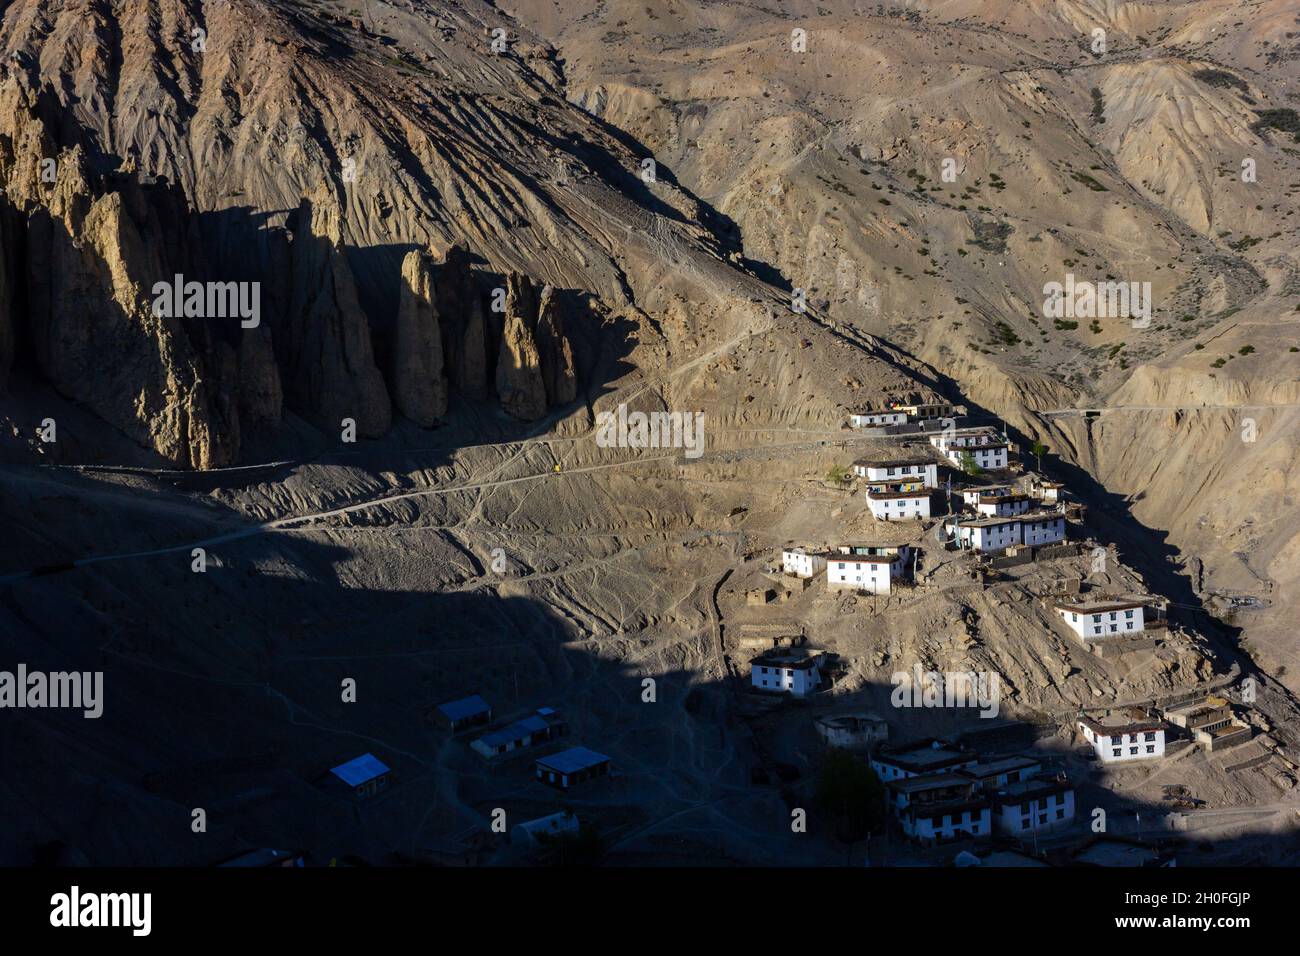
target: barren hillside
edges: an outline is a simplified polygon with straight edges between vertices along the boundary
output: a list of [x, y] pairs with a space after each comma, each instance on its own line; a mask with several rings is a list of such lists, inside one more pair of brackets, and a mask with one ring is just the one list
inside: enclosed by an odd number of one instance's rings
[[[996, 673], [1006, 689], [1004, 721], [1034, 728], [1068, 762], [1075, 713], [1113, 703], [1144, 705], [1254, 677], [1262, 687], [1256, 727], [1277, 745], [1243, 760], [1186, 758], [1192, 777], [1219, 801], [1285, 810], [1293, 800], [1300, 664], [1293, 629], [1300, 537], [1296, 465], [1300, 364], [1299, 149], [1295, 119], [1299, 16], [1284, 0], [941, 2], [510, 1], [15, 0], [0, 18], [0, 315], [0, 626], [7, 660], [105, 672], [105, 716], [18, 711], [0, 754], [31, 772], [0, 782], [0, 862], [207, 864], [257, 845], [306, 847], [318, 862], [430, 863], [500, 806], [525, 818], [555, 811], [522, 762], [486, 764], [429, 721], [432, 704], [477, 692], [505, 719], [557, 706], [578, 742], [612, 756], [622, 775], [602, 791], [564, 798], [604, 832], [614, 862], [840, 863], [843, 853], [824, 829], [810, 842], [789, 833], [789, 808], [811, 799], [821, 752], [806, 711], [758, 706], [742, 692], [755, 646], [799, 636], [837, 656], [833, 691], [811, 709], [886, 708], [891, 674], [911, 667]], [[890, 401], [952, 401], [1009, 424], [1014, 442], [1046, 441], [1045, 471], [1063, 479], [1089, 515], [1070, 527], [1080, 549], [989, 577], [940, 540], [937, 519], [881, 527], [858, 487], [832, 477], [882, 444], [847, 427], [848, 410]], [[815, 587], [757, 607], [784, 544], [887, 540], [921, 549], [917, 586], [881, 602]], [[1048, 605], [1072, 580], [1079, 588], [1167, 597], [1172, 625], [1152, 647], [1109, 660], [1072, 640]], [[1043, 285], [1066, 277], [1150, 283], [1150, 322], [1048, 318]], [[702, 416], [701, 447], [608, 447], [599, 424], [621, 408]], [[356, 810], [321, 787], [329, 768], [369, 750], [393, 767], [395, 785], [378, 803]], [[173, 279], [259, 289], [257, 316], [159, 308]], [[1157, 775], [1135, 770], [1099, 798], [1142, 807], [1159, 800]], [[891, 715], [896, 738], [971, 731], [913, 711]], [[1261, 826], [1220, 855], [1277, 862]], [[195, 806], [213, 821], [201, 837], [188, 827]]]

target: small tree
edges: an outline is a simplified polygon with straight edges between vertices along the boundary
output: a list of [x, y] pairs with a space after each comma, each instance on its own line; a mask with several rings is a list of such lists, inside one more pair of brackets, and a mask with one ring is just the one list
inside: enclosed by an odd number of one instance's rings
[[877, 775], [864, 761], [845, 751], [836, 749], [829, 752], [823, 765], [816, 793], [817, 803], [835, 822], [835, 833], [838, 839], [850, 843], [864, 839], [868, 834], [881, 831], [885, 822], [885, 794], [884, 787]]
[[959, 464], [962, 471], [969, 476], [974, 476], [979, 474], [981, 469], [972, 453], [968, 451], [962, 451], [959, 457]]
[[1041, 457], [1049, 451], [1048, 447], [1040, 440], [1035, 439], [1030, 446], [1030, 452], [1036, 456], [1037, 468], [1041, 472]]

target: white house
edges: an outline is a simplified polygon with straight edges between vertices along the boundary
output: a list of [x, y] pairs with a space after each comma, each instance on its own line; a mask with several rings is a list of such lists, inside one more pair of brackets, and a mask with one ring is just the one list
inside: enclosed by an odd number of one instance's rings
[[1033, 757], [1010, 756], [981, 761], [958, 771], [960, 775], [973, 781], [980, 790], [990, 791], [1004, 787], [1036, 776], [1042, 772], [1042, 763]]
[[975, 510], [980, 514], [987, 517], [1009, 517], [1027, 513], [1033, 503], [1027, 495], [1011, 493], [983, 495], [976, 499]]
[[880, 748], [870, 761], [870, 765], [879, 778], [885, 782], [917, 776], [933, 774], [943, 771], [952, 772], [978, 764], [978, 755], [936, 739], [930, 739], [906, 745]]
[[919, 478], [927, 489], [937, 488], [937, 462], [926, 458], [908, 458], [904, 459], [880, 460], [858, 459], [853, 464], [853, 474], [872, 482], [880, 482], [895, 481], [910, 478]]
[[1029, 546], [1041, 546], [1064, 542], [1066, 535], [1066, 519], [1063, 513], [1052, 511], [1035, 511], [1025, 513], [1018, 518], [1021, 528], [1022, 543]]
[[782, 552], [782, 572], [802, 578], [812, 578], [825, 569], [827, 563], [825, 553], [809, 551], [801, 547], [785, 548]]
[[900, 823], [904, 833], [921, 844], [930, 846], [967, 837], [988, 837], [991, 832], [991, 808], [987, 799], [981, 797], [966, 801], [919, 804], [900, 813]]
[[989, 496], [1007, 495], [1013, 493], [1010, 485], [985, 485], [963, 488], [961, 492], [963, 503], [965, 507], [975, 510], [981, 498]]
[[995, 431], [985, 428], [948, 431], [931, 436], [930, 441], [953, 465], [960, 466], [963, 454], [970, 454], [981, 470], [998, 470], [1007, 468], [1009, 446]]
[[1065, 538], [1066, 520], [1062, 513], [1037, 511], [1013, 517], [991, 517], [958, 521], [953, 529], [954, 537], [960, 547], [982, 552], [999, 550], [1018, 545], [1038, 546], [1062, 542]]
[[1070, 826], [1075, 816], [1075, 790], [1065, 778], [1038, 777], [1009, 784], [992, 795], [993, 824], [997, 831], [1012, 836], [1053, 830]]
[[991, 832], [991, 807], [988, 799], [976, 793], [972, 781], [948, 772], [939, 772], [891, 780], [886, 785], [888, 805], [906, 835], [923, 844], [930, 845], [969, 836], [988, 836]]
[[1095, 639], [1121, 634], [1140, 634], [1145, 628], [1144, 615], [1145, 603], [1141, 601], [1122, 600], [1069, 603], [1058, 603], [1053, 606], [1065, 623], [1081, 639]]
[[895, 547], [853, 546], [841, 546], [827, 555], [827, 585], [833, 589], [855, 589], [877, 594], [891, 593], [893, 581], [905, 575], [912, 551], [908, 545]]
[[756, 689], [785, 693], [798, 697], [807, 696], [821, 686], [821, 676], [819, 666], [819, 657], [798, 655], [787, 652], [768, 652], [751, 660], [751, 684]]
[[954, 537], [960, 548], [983, 552], [1001, 550], [1021, 543], [1020, 522], [1015, 518], [983, 518], [959, 522], [953, 529]]
[[1150, 718], [1109, 716], [1099, 719], [1083, 716], [1078, 719], [1078, 726], [1085, 739], [1092, 745], [1099, 760], [1104, 763], [1117, 763], [1160, 758], [1165, 754], [1165, 728], [1161, 723]]
[[818, 734], [829, 747], [848, 750], [858, 750], [869, 749], [877, 743], [887, 740], [889, 730], [887, 722], [874, 714], [866, 713], [845, 713], [847, 714], [825, 715], [815, 719], [815, 728]]
[[1039, 482], [1038, 488], [1040, 500], [1048, 504], [1056, 504], [1064, 498], [1065, 485], [1061, 482], [1047, 480], [1043, 480]]
[[894, 410], [866, 410], [851, 412], [849, 416], [850, 425], [854, 428], [874, 427], [904, 424], [907, 420], [907, 413], [901, 410]]
[[931, 497], [921, 478], [910, 481], [875, 483], [865, 493], [872, 516], [879, 520], [923, 519], [931, 516]]

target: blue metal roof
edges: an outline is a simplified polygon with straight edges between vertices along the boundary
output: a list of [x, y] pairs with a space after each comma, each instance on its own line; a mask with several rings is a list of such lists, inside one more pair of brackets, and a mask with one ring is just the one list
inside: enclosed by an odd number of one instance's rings
[[546, 757], [538, 758], [538, 764], [546, 768], [560, 773], [571, 774], [610, 761], [610, 757], [583, 747], [574, 747]]
[[480, 695], [472, 695], [467, 697], [438, 705], [437, 709], [451, 721], [460, 721], [481, 714], [490, 712], [490, 707]]
[[486, 733], [479, 739], [488, 745], [493, 747], [521, 739], [530, 734], [547, 729], [548, 724], [544, 719], [538, 716], [530, 716], [498, 730]]
[[359, 757], [333, 768], [330, 772], [350, 786], [355, 787], [365, 783], [375, 778], [390, 772], [390, 768], [369, 752]]

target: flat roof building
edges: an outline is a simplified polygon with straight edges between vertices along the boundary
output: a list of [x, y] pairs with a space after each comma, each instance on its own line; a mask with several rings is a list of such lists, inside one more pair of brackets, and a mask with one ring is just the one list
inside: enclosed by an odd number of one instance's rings
[[1126, 713], [1103, 716], [1099, 718], [1084, 716], [1078, 717], [1078, 726], [1085, 739], [1093, 748], [1099, 760], [1107, 764], [1160, 758], [1164, 756], [1166, 738], [1165, 727], [1160, 721], [1148, 718], [1141, 714]]
[[489, 724], [492, 718], [492, 709], [480, 695], [472, 695], [466, 697], [436, 705], [434, 715], [436, 721], [454, 733], [474, 727]]
[[978, 762], [978, 755], [937, 739], [929, 739], [906, 745], [882, 748], [870, 759], [871, 767], [883, 782], [945, 771], [953, 771], [972, 766]]
[[1113, 636], [1138, 634], [1145, 630], [1145, 613], [1147, 602], [1141, 599], [1112, 599], [1108, 600], [1088, 600], [1056, 603], [1053, 608], [1075, 635], [1084, 640], [1097, 639]]
[[1009, 756], [980, 761], [957, 772], [970, 779], [981, 789], [993, 789], [1006, 786], [1034, 776], [1042, 772], [1042, 763], [1035, 758], [1020, 756]]
[[1011, 783], [997, 789], [991, 796], [994, 829], [1011, 836], [1018, 836], [1070, 827], [1075, 817], [1075, 789], [1064, 777], [1053, 778], [1041, 776]]
[[332, 768], [329, 773], [333, 782], [346, 788], [356, 797], [371, 797], [387, 787], [391, 773], [390, 768], [372, 754], [366, 753], [358, 757]]
[[893, 458], [887, 457], [855, 460], [852, 466], [854, 474], [869, 481], [880, 482], [913, 478], [921, 480], [926, 488], [937, 488], [938, 462], [931, 457], [923, 456], [901, 456]]
[[804, 655], [788, 651], [772, 650], [751, 659], [751, 686], [757, 690], [784, 693], [797, 697], [804, 697], [812, 693], [823, 684], [820, 669], [820, 655]]
[[487, 758], [499, 757], [520, 750], [526, 749], [568, 735], [568, 722], [553, 708], [545, 707], [539, 709], [529, 716], [498, 729], [492, 730], [473, 740], [470, 745], [475, 752]]
[[566, 790], [577, 784], [593, 779], [609, 775], [611, 768], [611, 758], [587, 748], [579, 746], [567, 749], [552, 755], [538, 758], [536, 762], [536, 779], [549, 785]]

